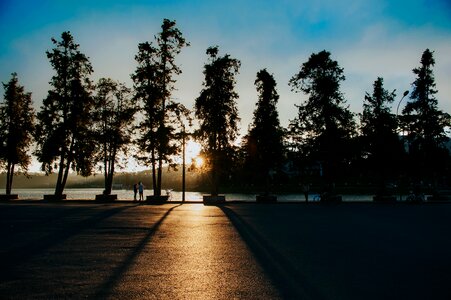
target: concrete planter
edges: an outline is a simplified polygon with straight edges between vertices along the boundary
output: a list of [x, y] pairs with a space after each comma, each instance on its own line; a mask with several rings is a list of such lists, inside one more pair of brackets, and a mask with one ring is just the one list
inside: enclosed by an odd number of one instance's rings
[[206, 205], [214, 205], [218, 204], [225, 203], [225, 195], [203, 195], [203, 204]]
[[257, 195], [256, 198], [256, 202], [259, 203], [273, 203], [277, 202], [277, 196], [275, 195]]
[[5, 194], [1, 194], [0, 197], [0, 201], [4, 201], [15, 200], [19, 199], [18, 194], [8, 194], [10, 195]]
[[395, 203], [397, 200], [396, 196], [386, 195], [377, 195], [373, 196], [373, 202], [388, 203]]
[[427, 201], [430, 202], [444, 202], [451, 201], [451, 195], [442, 195], [438, 194], [436, 195], [435, 195], [427, 197]]
[[57, 202], [61, 201], [66, 200], [67, 196], [66, 194], [61, 194], [63, 195], [59, 196], [52, 194], [46, 194], [48, 195], [44, 195], [43, 199], [46, 201], [53, 202]]
[[320, 200], [321, 203], [341, 203], [342, 201], [342, 196], [333, 194], [322, 194]]
[[159, 196], [153, 195], [149, 196], [146, 196], [146, 204], [162, 204], [168, 202], [169, 198], [169, 196], [167, 195], [161, 195]]
[[115, 202], [113, 201], [117, 200], [117, 194], [109, 194], [111, 195], [99, 194], [101, 195], [96, 195], [95, 200], [101, 202]]

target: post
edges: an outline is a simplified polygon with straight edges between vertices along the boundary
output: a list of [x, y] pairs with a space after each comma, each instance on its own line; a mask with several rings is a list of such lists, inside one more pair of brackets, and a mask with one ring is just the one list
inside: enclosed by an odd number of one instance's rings
[[406, 90], [403, 95], [397, 106], [396, 115], [398, 118], [398, 113], [399, 107], [402, 101], [409, 93], [409, 92], [410, 91]]
[[[400, 105], [402, 101], [409, 93], [409, 92], [407, 89], [403, 94], [403, 95], [397, 106], [396, 115], [397, 120], [399, 123], [399, 117], [398, 113]], [[400, 203], [402, 200], [402, 194], [400, 190], [399, 191]], [[404, 138], [402, 135], [402, 139], [403, 147], [403, 149], [405, 145], [404, 144]], [[399, 183], [398, 185], [398, 189], [400, 189]], [[399, 177], [399, 174], [398, 175]]]
[[185, 167], [185, 131], [185, 127], [183, 124], [182, 142], [182, 181], [182, 202], [185, 202], [185, 187], [186, 189], [185, 182], [186, 178], [185, 173], [186, 172]]

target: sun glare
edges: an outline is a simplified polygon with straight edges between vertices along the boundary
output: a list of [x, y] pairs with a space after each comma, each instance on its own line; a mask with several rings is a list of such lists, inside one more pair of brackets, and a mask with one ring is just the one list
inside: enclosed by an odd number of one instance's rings
[[186, 144], [186, 160], [189, 161], [196, 158], [200, 153], [201, 149], [201, 145], [195, 141], [189, 140]]
[[[201, 151], [201, 145], [194, 141], [190, 140], [186, 142], [185, 156], [186, 162], [187, 164], [191, 164], [193, 162], [195, 163], [196, 167], [198, 167], [202, 166], [203, 162], [203, 160], [199, 155]], [[180, 156], [178, 156], [174, 158], [176, 163], [181, 164], [182, 162], [182, 155], [180, 152]]]
[[199, 156], [198, 155], [195, 159], [194, 157], [194, 162], [196, 167], [202, 167], [202, 166], [204, 162], [203, 158]]

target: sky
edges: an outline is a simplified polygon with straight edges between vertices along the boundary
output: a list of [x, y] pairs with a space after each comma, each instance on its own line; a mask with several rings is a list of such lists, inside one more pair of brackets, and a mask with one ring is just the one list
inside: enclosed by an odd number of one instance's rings
[[105, 76], [123, 82], [132, 87], [130, 76], [136, 68], [135, 57], [140, 42], [150, 41], [160, 32], [162, 20], [166, 18], [173, 20], [191, 46], [183, 50], [176, 60], [183, 72], [177, 79], [174, 98], [191, 109], [202, 88], [203, 76], [202, 71], [207, 59], [205, 49], [218, 44], [221, 54], [229, 54], [242, 62], [240, 73], [237, 77], [238, 107], [241, 119], [240, 131], [245, 134], [251, 121], [258, 95], [254, 83], [257, 71], [265, 68], [274, 75], [280, 97], [278, 107], [281, 124], [285, 127], [296, 115], [296, 105], [306, 100], [306, 96], [292, 91], [287, 83], [312, 53], [327, 50], [343, 69], [346, 79], [342, 84], [341, 89], [352, 112], [361, 113], [365, 92], [372, 92], [372, 86], [377, 77], [383, 77], [385, 88], [391, 91], [396, 89], [398, 102], [405, 90], [411, 90], [411, 84], [415, 79], [412, 69], [419, 66], [421, 55], [426, 48], [433, 50], [436, 63], [434, 70], [438, 93], [439, 108], [451, 114], [451, 0], [398, 0], [317, 0], [311, 1], [289, 0], [236, 0], [218, 1], [196, 0], [187, 1], [137, 0], [120, 1], [116, 0], [40, 1], [0, 0], [0, 81], [6, 83], [11, 77], [11, 72], [17, 72], [20, 82], [32, 95], [35, 106], [38, 110], [50, 87], [48, 83], [53, 73], [45, 53], [52, 48], [51, 37], [59, 39], [63, 31], [70, 31], [84, 54], [89, 57], [94, 69], [93, 81]]

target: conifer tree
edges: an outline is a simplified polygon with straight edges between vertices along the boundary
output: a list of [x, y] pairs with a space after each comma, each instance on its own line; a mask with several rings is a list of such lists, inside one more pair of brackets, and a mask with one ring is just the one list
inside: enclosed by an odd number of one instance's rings
[[138, 54], [134, 57], [138, 63], [138, 67], [132, 76], [135, 86], [135, 99], [140, 102], [144, 118], [138, 127], [141, 134], [138, 140], [141, 153], [137, 158], [152, 167], [153, 188], [155, 196], [161, 196], [163, 163], [171, 163], [171, 157], [179, 151], [178, 147], [174, 141], [176, 124], [171, 121], [177, 113], [179, 106], [171, 97], [175, 82], [174, 75], [178, 75], [182, 72], [175, 62], [176, 56], [180, 53], [182, 48], [189, 45], [176, 25], [175, 21], [163, 19], [162, 30], [155, 38], [156, 46], [149, 42], [138, 44]]
[[253, 120], [248, 133], [244, 140], [244, 144], [246, 155], [245, 167], [248, 173], [252, 175], [251, 180], [255, 183], [265, 183], [265, 192], [268, 193], [268, 181], [271, 173], [275, 173], [280, 167], [283, 157], [283, 131], [281, 127], [276, 106], [279, 98], [276, 88], [276, 82], [273, 76], [265, 69], [258, 71], [255, 83], [256, 87], [259, 94], [258, 99], [257, 106], [254, 112]]
[[62, 32], [61, 40], [51, 39], [55, 47], [46, 53], [55, 73], [50, 82], [51, 87], [37, 116], [39, 121], [37, 125], [37, 149], [35, 153], [42, 165], [42, 169], [48, 175], [56, 168], [58, 172], [54, 195], [56, 199], [61, 199], [68, 177], [71, 168], [83, 176], [90, 176], [94, 165], [93, 154], [95, 147], [91, 131], [93, 118], [92, 120], [93, 99], [91, 95], [92, 86], [89, 76], [93, 71], [91, 64], [86, 56], [79, 51], [79, 45], [75, 43], [74, 39], [70, 32]]
[[403, 117], [406, 123], [408, 135], [410, 163], [412, 168], [411, 173], [414, 174], [417, 180], [426, 177], [430, 179], [436, 176], [439, 170], [443, 171], [444, 161], [450, 157], [444, 143], [448, 140], [444, 129], [451, 126], [450, 115], [438, 109], [438, 101], [435, 96], [437, 92], [433, 70], [435, 63], [432, 50], [426, 49], [422, 54], [420, 67], [413, 69], [416, 78], [412, 85], [413, 89], [410, 95], [410, 100], [406, 105], [403, 111]]
[[378, 180], [379, 187], [378, 194], [386, 194], [385, 187], [388, 177], [393, 176], [399, 168], [399, 164], [402, 152], [402, 146], [398, 137], [396, 116], [391, 113], [390, 106], [396, 96], [395, 91], [390, 92], [383, 88], [383, 78], [378, 77], [373, 86], [373, 90], [372, 94], [366, 93], [361, 116], [361, 143], [364, 157], [368, 163], [366, 167], [370, 170], [370, 174], [375, 175]]
[[238, 128], [237, 124], [239, 120], [236, 102], [238, 95], [235, 91], [236, 82], [235, 77], [239, 70], [240, 65], [240, 61], [231, 57], [227, 54], [223, 56], [218, 56], [218, 46], [208, 48], [206, 53], [209, 57], [209, 62], [205, 64], [203, 73], [205, 77], [203, 84], [204, 87], [195, 102], [195, 113], [200, 125], [196, 135], [203, 145], [203, 152], [208, 164], [211, 168], [211, 174], [213, 181], [213, 186], [212, 195], [218, 195], [219, 183], [220, 176], [225, 173], [225, 166], [232, 156], [234, 150], [233, 143], [236, 139]]
[[298, 144], [297, 148], [302, 150], [302, 155], [307, 156], [312, 163], [318, 163], [328, 190], [332, 191], [339, 171], [346, 161], [349, 151], [349, 141], [355, 131], [355, 125], [352, 114], [340, 90], [340, 83], [345, 80], [342, 69], [336, 61], [332, 60], [330, 52], [324, 51], [313, 53], [308, 60], [301, 66], [301, 70], [291, 78], [289, 83], [294, 91], [305, 93], [309, 97], [307, 101], [298, 105], [298, 116], [290, 124], [293, 139]]
[[35, 114], [32, 105], [31, 93], [25, 91], [24, 86], [21, 86], [16, 73], [13, 73], [9, 83], [3, 83], [4, 91], [4, 100], [0, 105], [0, 167], [6, 168], [6, 195], [10, 195], [12, 190], [13, 178], [16, 171], [16, 166], [26, 173], [32, 157], [28, 153], [29, 148], [33, 140]]
[[131, 90], [126, 87], [125, 84], [120, 83], [108, 78], [101, 78], [96, 87], [97, 92], [94, 98], [95, 102], [94, 123], [94, 136], [96, 140], [97, 146], [96, 160], [102, 163], [105, 182], [105, 186], [104, 195], [111, 195], [113, 179], [115, 168], [118, 163], [118, 158], [119, 154], [127, 154], [127, 150], [130, 143], [133, 129], [133, 117], [136, 111], [135, 102], [131, 96]]

